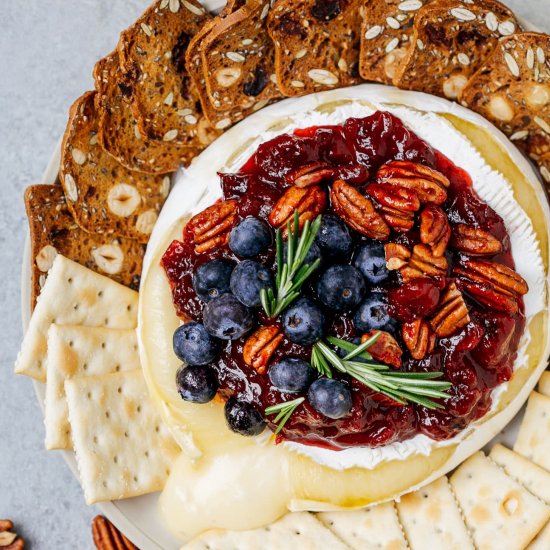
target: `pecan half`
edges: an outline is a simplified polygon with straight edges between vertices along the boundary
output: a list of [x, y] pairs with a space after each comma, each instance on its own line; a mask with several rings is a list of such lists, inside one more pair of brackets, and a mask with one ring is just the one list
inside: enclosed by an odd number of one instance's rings
[[336, 169], [326, 162], [312, 162], [294, 170], [287, 175], [285, 179], [290, 183], [300, 188], [309, 187], [313, 185], [318, 185], [324, 181], [328, 180], [332, 181], [336, 175]]
[[236, 220], [236, 209], [237, 201], [233, 200], [229, 200], [216, 203], [193, 217], [187, 224], [185, 230], [185, 234], [194, 240], [196, 253], [202, 253], [215, 248], [225, 245], [228, 241], [230, 232]]
[[453, 229], [453, 234], [451, 240], [451, 246], [455, 249], [471, 256], [482, 256], [498, 254], [502, 251], [502, 244], [491, 234], [481, 229], [470, 227], [464, 224], [456, 224]]
[[417, 360], [422, 360], [428, 354], [432, 352], [435, 346], [435, 334], [428, 323], [420, 319], [416, 320], [402, 325], [402, 338], [412, 357]]
[[458, 278], [460, 286], [480, 302], [490, 308], [512, 314], [518, 311], [518, 298], [527, 293], [529, 288], [525, 280], [513, 270], [502, 264], [485, 260], [466, 260], [462, 267], [456, 266], [453, 271]]
[[385, 251], [386, 266], [390, 271], [394, 270], [398, 270], [405, 266], [408, 262], [411, 256], [411, 253], [404, 245], [395, 243], [389, 243], [384, 245]]
[[260, 374], [265, 374], [269, 360], [277, 348], [284, 336], [276, 326], [262, 326], [249, 337], [243, 347], [243, 357], [246, 364], [254, 368]]
[[93, 540], [97, 550], [138, 550], [136, 546], [131, 542], [110, 522], [104, 516], [96, 516], [92, 522], [92, 530]]
[[440, 205], [444, 203], [447, 197], [447, 189], [450, 184], [448, 178], [441, 173], [424, 165], [407, 161], [393, 161], [380, 168], [377, 174], [377, 181], [380, 183], [386, 183], [390, 185], [402, 187], [415, 191], [422, 204], [429, 203]]
[[417, 194], [412, 190], [400, 187], [384, 184], [373, 183], [368, 186], [367, 193], [373, 197], [377, 202], [380, 210], [385, 220], [395, 231], [402, 232], [410, 231], [414, 225], [414, 215], [420, 208], [420, 201]]
[[403, 352], [394, 337], [389, 332], [373, 330], [362, 335], [361, 340], [362, 343], [366, 341], [379, 331], [380, 335], [376, 341], [366, 350], [371, 354], [373, 358], [385, 364], [398, 368], [401, 366], [402, 360], [401, 360]]
[[25, 542], [23, 538], [19, 537], [13, 530], [14, 526], [12, 520], [0, 520], [0, 548], [3, 550], [23, 550], [25, 546]]
[[462, 294], [455, 283], [451, 283], [441, 296], [436, 313], [431, 317], [430, 324], [432, 329], [438, 337], [449, 337], [469, 323], [470, 319], [468, 309]]
[[346, 224], [366, 237], [379, 240], [386, 240], [390, 234], [390, 229], [382, 217], [374, 208], [372, 202], [355, 188], [342, 180], [337, 180], [333, 185], [331, 191], [331, 198], [333, 206], [336, 211]]
[[293, 186], [286, 190], [273, 207], [268, 219], [269, 223], [274, 227], [279, 228], [283, 228], [283, 233], [286, 237], [287, 230], [286, 227], [287, 222], [292, 220], [295, 209], [299, 214], [299, 227], [302, 228], [307, 220], [312, 220], [325, 210], [327, 199], [325, 191], [318, 186], [312, 186], [304, 188]]
[[421, 242], [431, 247], [432, 252], [435, 257], [442, 257], [445, 253], [448, 244], [451, 237], [451, 228], [449, 224], [447, 216], [443, 210], [439, 207], [434, 205], [427, 205], [421, 213], [420, 218], [420, 236]]
[[436, 257], [433, 253], [430, 247], [424, 244], [417, 244], [414, 248], [407, 265], [401, 268], [400, 272], [405, 283], [413, 279], [421, 277], [427, 277], [445, 276], [447, 272], [448, 264], [445, 257]]

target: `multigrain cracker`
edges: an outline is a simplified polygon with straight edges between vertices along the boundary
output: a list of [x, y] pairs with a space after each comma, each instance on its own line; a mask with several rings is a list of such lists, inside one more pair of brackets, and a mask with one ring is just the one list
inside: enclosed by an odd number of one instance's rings
[[360, 61], [360, 75], [366, 80], [391, 84], [399, 66], [405, 57], [412, 42], [414, 18], [420, 9], [432, 0], [364, 0], [362, 14]]
[[33, 309], [56, 255], [60, 254], [135, 290], [139, 287], [140, 277], [145, 246], [134, 240], [87, 233], [80, 229], [69, 211], [61, 185], [32, 185], [25, 190], [25, 204], [30, 230], [31, 252], [31, 305]]
[[150, 397], [141, 370], [135, 370], [105, 375], [74, 378], [66, 381], [65, 385], [73, 443], [82, 485], [87, 503], [133, 497], [157, 491], [163, 488], [171, 467], [180, 451], [160, 418], [160, 414]]
[[90, 233], [104, 234], [135, 239], [146, 243], [154, 225], [149, 220], [155, 221], [167, 195], [166, 191], [170, 184], [169, 176], [150, 175], [128, 170], [102, 149], [98, 143], [99, 116], [95, 104], [95, 92], [87, 92], [75, 102], [71, 108], [68, 122], [62, 145], [62, 155], [59, 175], [67, 200], [67, 204], [73, 217], [84, 230]]
[[101, 326], [112, 328], [136, 328], [137, 318], [138, 293], [88, 269], [58, 254], [55, 259], [32, 316], [22, 344], [15, 368], [16, 373], [26, 375], [44, 382], [46, 378], [47, 333], [51, 324], [68, 325]]
[[394, 503], [386, 503], [355, 511], [329, 512], [318, 513], [317, 517], [326, 527], [332, 531], [350, 547], [354, 550], [372, 550], [376, 549], [389, 550], [406, 550], [408, 547], [400, 525]]
[[98, 136], [100, 145], [121, 164], [131, 170], [153, 174], [164, 174], [175, 171], [180, 165], [187, 166], [201, 150], [195, 147], [180, 147], [176, 141], [151, 140], [141, 134], [132, 110], [133, 82], [123, 74], [120, 68], [118, 52], [116, 51], [97, 62], [94, 68], [95, 85], [97, 92], [96, 102], [99, 113], [99, 131]]
[[486, 550], [502, 550], [502, 548], [524, 548], [537, 534], [550, 518], [550, 507], [529, 492], [513, 479], [505, 474], [500, 468], [479, 451], [466, 461], [455, 471], [450, 480], [457, 501], [463, 512], [464, 518], [473, 538], [476, 547]]
[[420, 91], [454, 100], [459, 98], [470, 76], [475, 73], [495, 47], [502, 36], [511, 34], [520, 27], [513, 13], [507, 8], [495, 0], [485, 0], [481, 3], [463, 1], [435, 0], [419, 10], [415, 18], [413, 39], [407, 54], [397, 71], [393, 83], [400, 88]]
[[519, 33], [501, 40], [491, 55], [469, 81], [461, 97], [462, 103], [491, 121], [500, 129], [509, 136], [511, 140], [533, 158], [537, 159], [550, 153], [550, 36], [536, 33]]
[[237, 109], [258, 110], [272, 100], [280, 98], [281, 94], [275, 81], [274, 54], [274, 46], [266, 28], [266, 21], [270, 8], [270, 0], [247, 0], [244, 5], [229, 15], [218, 19], [201, 43], [201, 54], [206, 85], [209, 97], [215, 109], [225, 112]]
[[532, 392], [528, 401], [527, 406], [513, 450], [527, 458], [550, 472], [550, 435], [550, 397], [536, 392]]
[[45, 445], [48, 450], [71, 448], [71, 436], [67, 404], [64, 386], [65, 381], [74, 377], [102, 375], [123, 371], [139, 369], [140, 365], [136, 334], [134, 329], [115, 329], [99, 327], [74, 326], [66, 325], [60, 326], [54, 324], [49, 327], [47, 339], [47, 380], [45, 402]]
[[450, 487], [447, 477], [443, 476], [429, 485], [402, 497], [396, 504], [400, 520], [408, 541], [412, 548], [441, 548], [447, 550], [474, 550], [474, 546]]
[[303, 550], [317, 550], [321, 549], [344, 550], [349, 548], [318, 520], [315, 515], [308, 512], [289, 513], [279, 520], [265, 527], [253, 530], [243, 531], [212, 530], [198, 537], [189, 543], [184, 545], [181, 550], [226, 550], [233, 548], [240, 550], [257, 550], [262, 548], [272, 550], [288, 550], [292, 548]]
[[360, 11], [365, 0], [278, 0], [274, 5], [268, 19], [268, 30], [275, 43], [275, 60], [277, 80], [280, 90], [286, 96], [299, 96], [324, 90], [359, 84], [359, 55], [361, 22]]
[[137, 21], [121, 34], [118, 49], [122, 72], [131, 76], [133, 90], [132, 105], [141, 134], [150, 139], [168, 141], [179, 147], [205, 147], [217, 136], [202, 113], [197, 91], [185, 65], [185, 56], [189, 42], [211, 18], [200, 3], [194, 0], [174, 0], [170, 2], [156, 0]]

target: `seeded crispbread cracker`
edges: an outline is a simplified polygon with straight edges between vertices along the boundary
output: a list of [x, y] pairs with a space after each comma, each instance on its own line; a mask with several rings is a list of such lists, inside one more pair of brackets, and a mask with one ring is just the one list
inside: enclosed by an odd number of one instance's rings
[[480, 69], [472, 76], [461, 97], [462, 103], [491, 121], [522, 149], [535, 159], [550, 153], [550, 36], [536, 33], [520, 33], [502, 40]]
[[62, 145], [62, 153], [59, 175], [67, 200], [67, 204], [76, 222], [87, 232], [131, 238], [143, 242], [147, 241], [169, 189], [169, 177], [160, 175], [150, 175], [128, 170], [102, 149], [98, 143], [98, 123], [99, 117], [95, 105], [95, 92], [87, 92], [72, 105]]
[[520, 27], [514, 15], [508, 8], [494, 0], [486, 0], [476, 3], [463, 1], [435, 0], [418, 11], [414, 21], [414, 31], [411, 45], [406, 56], [397, 70], [393, 83], [400, 88], [415, 90], [451, 99], [458, 99], [468, 80], [477, 70], [495, 47], [502, 36], [511, 34]]
[[169, 141], [180, 147], [192, 147], [203, 148], [213, 141], [218, 135], [203, 116], [197, 91], [186, 69], [185, 56], [190, 39], [212, 18], [197, 0], [156, 0], [135, 23], [121, 33], [118, 49], [122, 72], [131, 76], [133, 89], [132, 106], [141, 133], [151, 140]]
[[441, 548], [447, 550], [474, 550], [473, 543], [449, 484], [447, 477], [443, 476], [427, 486], [421, 489], [403, 496], [396, 504], [399, 517], [408, 541], [412, 548]]
[[532, 392], [529, 398], [527, 406], [513, 450], [523, 456], [547, 470], [550, 471], [550, 397], [536, 392]]
[[25, 203], [30, 230], [31, 244], [31, 305], [33, 309], [54, 259], [58, 253], [131, 288], [138, 290], [145, 246], [134, 240], [87, 233], [81, 230], [70, 213], [63, 190], [60, 185], [32, 185], [25, 190]]
[[332, 531], [350, 547], [354, 550], [407, 550], [408, 546], [401, 528], [394, 503], [383, 504], [356, 511], [328, 512], [317, 513], [317, 517], [326, 527]]
[[132, 81], [123, 74], [120, 68], [118, 52], [114, 52], [98, 62], [94, 68], [95, 87], [98, 93], [96, 97], [96, 105], [99, 112], [99, 143], [108, 153], [124, 166], [131, 170], [154, 174], [164, 174], [175, 171], [180, 165], [187, 166], [201, 150], [194, 147], [181, 147], [173, 141], [164, 141], [150, 140], [141, 134], [137, 125], [132, 109], [133, 86]]
[[268, 30], [275, 43], [276, 67], [277, 80], [282, 93], [287, 96], [298, 96], [324, 90], [353, 85], [359, 83], [359, 57], [361, 22], [360, 11], [365, 0], [278, 0], [272, 9], [268, 19]]
[[45, 445], [48, 450], [59, 449], [68, 449], [72, 447], [70, 426], [64, 384], [66, 380], [77, 377], [103, 375], [121, 371], [140, 369], [139, 355], [135, 330], [63, 325], [63, 326], [52, 324], [49, 329], [47, 339], [47, 380], [45, 402]]
[[462, 464], [449, 479], [458, 503], [462, 510], [464, 518], [474, 540], [475, 546], [484, 550], [523, 549], [534, 538], [550, 518], [550, 507], [533, 495], [508, 475], [482, 453], [478, 452]]
[[292, 548], [303, 550], [318, 550], [322, 549], [339, 550], [350, 549], [316, 518], [314, 514], [307, 512], [297, 512], [285, 515], [279, 520], [265, 527], [253, 530], [245, 531], [211, 530], [200, 536], [183, 546], [181, 550], [226, 550], [234, 548], [240, 550], [257, 550], [261, 549], [278, 550], [288, 550]]
[[361, 33], [360, 64], [360, 75], [366, 80], [391, 84], [401, 62], [407, 54], [413, 35], [412, 25], [416, 15], [421, 8], [432, 0], [365, 0], [363, 4]]
[[46, 378], [47, 333], [51, 324], [68, 325], [99, 326], [114, 328], [134, 329], [137, 323], [137, 315], [138, 293], [102, 275], [98, 274], [59, 254], [57, 254], [38, 300], [22, 343], [21, 350], [16, 362], [15, 373], [26, 375], [44, 382]]
[[275, 81], [274, 54], [274, 45], [267, 31], [266, 22], [270, 7], [270, 0], [248, 0], [240, 8], [225, 17], [219, 18], [202, 41], [200, 50], [203, 64], [204, 75], [208, 94], [214, 109], [224, 112], [239, 109], [260, 109], [272, 100], [280, 98], [281, 94]]
[[204, 66], [201, 53], [202, 49], [202, 44], [209, 34], [212, 28], [222, 19], [226, 17], [238, 9], [243, 5], [245, 0], [230, 0], [219, 15], [205, 23], [205, 24], [190, 41], [186, 54], [186, 66], [190, 77], [193, 81], [200, 100], [203, 114], [208, 120], [213, 128], [220, 131], [224, 130], [241, 120], [253, 112], [253, 108], [247, 109], [243, 109], [239, 107], [224, 111], [216, 110], [209, 96], [206, 84]]
[[548, 522], [545, 527], [541, 530], [534, 540], [527, 546], [527, 550], [548, 550], [550, 547], [550, 522]]
[[550, 371], [546, 370], [543, 374], [540, 379], [538, 385], [538, 392], [546, 396], [550, 397]]
[[498, 444], [491, 449], [489, 457], [505, 471], [508, 475], [516, 480], [533, 494], [548, 504], [550, 504], [550, 473], [522, 456], [510, 450], [502, 445]]
[[102, 501], [133, 497], [157, 491], [163, 488], [173, 462], [179, 453], [179, 449], [161, 419], [161, 415], [149, 395], [142, 373], [141, 369], [99, 376], [92, 376], [73, 378], [66, 381], [65, 386], [73, 443], [86, 503], [91, 504]]

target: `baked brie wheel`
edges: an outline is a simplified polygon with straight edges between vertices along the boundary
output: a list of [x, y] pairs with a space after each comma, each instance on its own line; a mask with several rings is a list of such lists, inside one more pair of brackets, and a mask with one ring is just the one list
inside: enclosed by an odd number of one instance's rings
[[140, 295], [138, 337], [143, 368], [149, 388], [182, 450], [159, 502], [169, 529], [184, 540], [210, 528], [251, 529], [274, 521], [290, 510], [320, 511], [358, 508], [396, 498], [447, 473], [496, 436], [517, 413], [544, 370], [550, 350], [548, 311], [550, 214], [544, 192], [528, 162], [503, 135], [481, 117], [439, 98], [367, 84], [284, 101], [258, 112], [223, 135], [180, 174], [163, 209], [148, 246]]

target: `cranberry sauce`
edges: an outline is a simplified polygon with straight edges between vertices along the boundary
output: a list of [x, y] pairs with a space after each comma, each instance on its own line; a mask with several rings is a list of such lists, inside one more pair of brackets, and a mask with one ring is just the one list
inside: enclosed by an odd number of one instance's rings
[[[418, 405], [402, 406], [374, 392], [355, 380], [348, 380], [352, 390], [353, 405], [349, 414], [338, 420], [332, 420], [322, 415], [305, 402], [298, 407], [280, 434], [279, 438], [335, 449], [357, 446], [378, 446], [407, 439], [421, 432], [439, 441], [451, 437], [485, 414], [491, 406], [490, 390], [511, 377], [520, 337], [524, 329], [523, 301], [519, 299], [519, 313], [511, 315], [489, 310], [465, 292], [465, 298], [470, 314], [470, 323], [450, 337], [438, 339], [434, 351], [421, 360], [411, 359], [398, 329], [393, 333], [404, 351], [401, 371], [441, 371], [452, 386], [441, 410], [430, 410]], [[289, 185], [285, 178], [290, 172], [308, 163], [319, 161], [328, 163], [336, 169], [339, 178], [362, 190], [382, 165], [394, 160], [407, 160], [426, 165], [443, 173], [451, 182], [446, 203], [442, 207], [452, 225], [462, 223], [487, 231], [502, 243], [502, 251], [490, 259], [514, 268], [509, 238], [502, 219], [473, 192], [470, 176], [404, 126], [400, 120], [389, 113], [378, 112], [366, 118], [347, 120], [342, 126], [314, 127], [279, 136], [261, 145], [237, 174], [220, 174], [224, 200], [237, 199], [239, 219], [250, 215], [266, 219], [275, 203]], [[297, 398], [296, 394], [282, 393], [271, 385], [268, 377], [245, 364], [242, 354], [245, 339], [225, 342], [220, 357], [213, 366], [218, 376], [221, 397], [227, 399], [232, 396], [254, 403], [262, 412], [268, 406]], [[192, 273], [199, 265], [216, 257], [238, 261], [226, 245], [202, 254], [196, 253], [193, 244], [184, 232], [183, 241], [173, 241], [162, 259], [173, 293], [173, 299], [178, 315], [200, 321], [204, 305], [192, 289]], [[460, 253], [448, 248], [446, 255], [449, 266], [446, 278], [442, 281], [422, 279], [407, 285], [401, 284], [396, 273], [380, 286], [369, 289], [386, 293], [397, 324], [429, 315], [436, 309], [440, 289], [449, 282], [453, 267], [461, 258]], [[353, 314], [327, 313], [330, 328], [327, 333], [349, 339], [356, 336], [352, 320]], [[310, 348], [293, 344], [285, 338], [271, 358], [270, 364], [286, 356], [310, 359]], [[412, 245], [419, 242], [417, 223], [409, 233], [392, 233], [389, 241]], [[258, 259], [275, 272], [274, 249]], [[313, 280], [301, 291], [315, 300]], [[356, 232], [351, 231], [356, 245], [369, 241]], [[261, 309], [256, 311], [259, 323], [268, 324], [276, 321], [267, 322]], [[330, 204], [323, 214], [334, 214]]]

